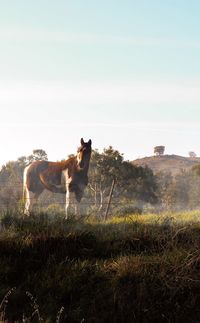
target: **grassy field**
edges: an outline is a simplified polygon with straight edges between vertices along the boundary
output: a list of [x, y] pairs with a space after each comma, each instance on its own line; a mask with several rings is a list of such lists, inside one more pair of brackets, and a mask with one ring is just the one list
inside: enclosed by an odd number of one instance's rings
[[1, 215], [0, 246], [0, 322], [93, 322], [117, 323], [124, 322], [200, 322], [200, 211], [157, 215], [153, 214], [141, 215], [130, 215], [125, 218], [115, 217], [105, 222], [99, 222], [92, 217], [81, 221], [69, 220], [64, 220], [61, 215], [53, 216], [40, 214], [23, 219], [20, 215], [12, 212]]

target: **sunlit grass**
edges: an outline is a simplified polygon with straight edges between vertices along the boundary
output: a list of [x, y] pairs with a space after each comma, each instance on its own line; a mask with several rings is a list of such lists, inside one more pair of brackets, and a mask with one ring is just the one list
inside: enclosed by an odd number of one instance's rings
[[186, 224], [184, 225], [191, 224], [199, 224], [200, 222], [200, 210], [193, 210], [195, 211], [190, 211], [170, 212], [166, 212], [159, 214], [138, 214], [140, 215], [135, 214], [131, 214], [127, 216], [119, 217], [113, 217], [108, 220], [107, 223], [111, 223], [115, 224], [120, 223], [128, 223], [137, 222], [141, 224], [146, 224], [146, 225], [150, 224], [152, 225], [156, 224], [161, 225], [179, 225]]
[[[198, 309], [200, 298], [200, 258], [199, 254], [200, 242], [200, 211], [154, 214], [135, 215], [131, 214], [125, 217], [111, 217], [106, 221], [100, 221], [94, 215], [80, 219], [73, 219], [65, 220], [62, 214], [46, 214], [45, 212], [26, 217], [11, 211], [1, 215], [0, 246], [0, 303], [12, 288], [17, 287], [10, 296], [2, 313], [5, 322], [22, 322], [22, 314], [27, 312], [26, 317], [31, 317], [34, 304], [30, 309], [30, 299], [27, 299], [27, 290], [33, 295], [33, 299], [37, 298], [38, 309], [45, 322], [53, 322], [58, 315], [60, 322], [68, 322], [79, 323], [84, 319], [89, 323], [113, 322], [117, 323], [148, 322], [179, 322], [200, 320], [200, 313]], [[59, 312], [64, 307], [64, 312]]]

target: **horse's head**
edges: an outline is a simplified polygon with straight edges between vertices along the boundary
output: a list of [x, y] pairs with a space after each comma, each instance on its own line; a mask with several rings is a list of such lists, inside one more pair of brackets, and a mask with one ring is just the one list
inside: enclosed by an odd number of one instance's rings
[[78, 149], [77, 154], [77, 158], [79, 169], [88, 169], [90, 159], [91, 155], [92, 148], [91, 147], [92, 142], [91, 139], [88, 142], [84, 142], [83, 138], [81, 138], [81, 145]]

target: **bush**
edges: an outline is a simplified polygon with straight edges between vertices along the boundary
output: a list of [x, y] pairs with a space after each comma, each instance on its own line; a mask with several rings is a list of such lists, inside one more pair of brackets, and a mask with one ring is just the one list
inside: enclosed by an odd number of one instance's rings
[[126, 205], [128, 206], [121, 206], [116, 209], [115, 214], [117, 216], [126, 216], [132, 214], [142, 214], [142, 209], [136, 206]]

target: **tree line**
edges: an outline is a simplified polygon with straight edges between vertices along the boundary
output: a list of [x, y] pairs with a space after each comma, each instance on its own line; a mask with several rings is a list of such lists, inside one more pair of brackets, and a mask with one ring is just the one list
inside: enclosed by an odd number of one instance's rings
[[[173, 210], [177, 210], [200, 208], [200, 165], [195, 166], [194, 168], [188, 171], [182, 170], [175, 176], [170, 173], [160, 172], [154, 175], [150, 168], [133, 165], [130, 161], [125, 161], [122, 153], [110, 146], [101, 152], [94, 150], [91, 159], [89, 173], [89, 184], [86, 190], [82, 203], [86, 214], [93, 213], [100, 217], [103, 217], [108, 204], [111, 187], [114, 180], [114, 188], [110, 208], [111, 213], [117, 215], [126, 215], [134, 212], [139, 213], [151, 211], [156, 212]], [[21, 156], [15, 161], [10, 161], [3, 166], [0, 172], [0, 209], [17, 208], [22, 206], [22, 193], [23, 171], [28, 164], [36, 160], [48, 160], [47, 153], [41, 149], [37, 149], [29, 156]], [[57, 212], [63, 210], [65, 196], [61, 194], [52, 194], [51, 192], [45, 191], [41, 196], [39, 200], [40, 207], [51, 212]]]

